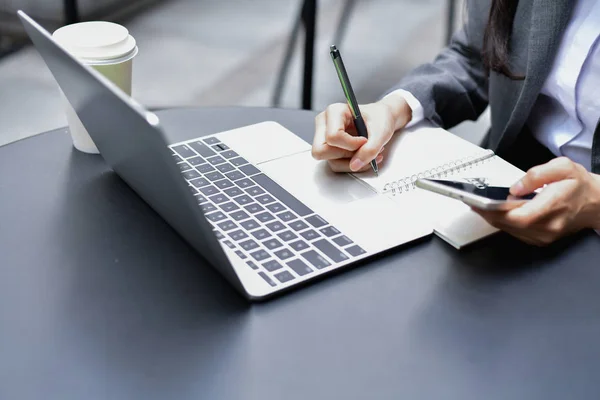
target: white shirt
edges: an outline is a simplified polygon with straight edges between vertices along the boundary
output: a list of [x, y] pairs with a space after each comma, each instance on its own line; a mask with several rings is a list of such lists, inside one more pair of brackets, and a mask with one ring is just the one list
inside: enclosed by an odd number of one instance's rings
[[[591, 170], [591, 150], [594, 132], [600, 116], [600, 0], [578, 0], [567, 28], [563, 36], [552, 68], [544, 84], [527, 122], [535, 138], [557, 156], [565, 156]], [[400, 90], [412, 110], [412, 117], [409, 126], [424, 119], [422, 105], [413, 95], [406, 91]]]

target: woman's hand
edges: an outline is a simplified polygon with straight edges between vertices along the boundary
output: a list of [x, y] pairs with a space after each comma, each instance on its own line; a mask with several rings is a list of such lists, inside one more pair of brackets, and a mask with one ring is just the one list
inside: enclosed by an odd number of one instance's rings
[[368, 129], [368, 139], [358, 136], [354, 127], [353, 118], [348, 105], [339, 103], [328, 106], [326, 110], [317, 116], [315, 122], [315, 134], [311, 153], [316, 160], [327, 160], [332, 170], [336, 172], [354, 172], [368, 170], [370, 161], [374, 159], [380, 164], [383, 159], [382, 151], [384, 146], [391, 138], [395, 131], [405, 126], [411, 120], [412, 112], [404, 98], [396, 94], [391, 94], [378, 102], [360, 106], [361, 114]]
[[486, 211], [472, 208], [492, 225], [528, 243], [540, 246], [548, 244], [568, 234], [587, 228], [600, 229], [600, 175], [590, 173], [582, 166], [564, 157], [560, 157], [542, 165], [537, 166], [529, 170], [525, 176], [511, 187], [511, 194], [517, 196], [528, 194], [541, 187], [547, 185], [544, 189], [531, 200], [519, 207], [508, 211]]

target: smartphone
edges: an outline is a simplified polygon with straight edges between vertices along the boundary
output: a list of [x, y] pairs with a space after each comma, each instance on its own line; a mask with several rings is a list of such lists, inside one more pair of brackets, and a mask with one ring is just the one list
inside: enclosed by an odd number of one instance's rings
[[486, 210], [508, 210], [519, 206], [535, 197], [536, 193], [532, 193], [521, 197], [517, 197], [510, 194], [508, 187], [490, 186], [484, 183], [478, 182], [474, 184], [466, 182], [430, 179], [419, 179], [415, 182], [417, 187], [456, 199], [460, 200], [469, 205], [478, 208]]

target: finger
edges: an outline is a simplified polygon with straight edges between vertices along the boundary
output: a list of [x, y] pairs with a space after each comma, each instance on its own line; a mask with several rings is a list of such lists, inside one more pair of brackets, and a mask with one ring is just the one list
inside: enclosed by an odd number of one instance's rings
[[325, 143], [331, 146], [351, 151], [355, 151], [365, 144], [367, 140], [366, 138], [354, 135], [355, 131], [353, 128], [351, 133], [349, 127], [354, 128], [351, 115], [348, 106], [343, 104], [333, 104], [328, 107], [325, 114], [326, 125], [325, 134]]
[[568, 181], [564, 181], [554, 183], [548, 186], [531, 200], [526, 202], [521, 206], [508, 211], [505, 218], [506, 222], [514, 226], [521, 227], [530, 226], [535, 223], [546, 218], [556, 212], [565, 204], [565, 197], [568, 197], [571, 191], [572, 183]]
[[[351, 158], [346, 158], [344, 159], [339, 159], [329, 160], [328, 163], [333, 172], [365, 172], [371, 170], [370, 164], [365, 165], [361, 169], [357, 171], [351, 170], [350, 166], [349, 166]], [[381, 163], [383, 160], [383, 156], [379, 155], [376, 159], [377, 163]]]
[[368, 165], [369, 162], [377, 157], [378, 153], [379, 155], [383, 149], [383, 147], [389, 139], [385, 134], [370, 136], [367, 142], [358, 149], [352, 158], [350, 165], [352, 170], [355, 171], [362, 169], [364, 165]]
[[529, 169], [525, 176], [523, 177], [511, 187], [510, 192], [514, 195], [519, 196], [531, 193], [537, 189], [542, 187], [543, 185], [574, 177], [578, 171], [578, 165], [566, 157], [560, 157], [552, 160], [547, 163]]
[[320, 113], [315, 119], [315, 134], [312, 149], [312, 157], [318, 160], [323, 160], [343, 158], [350, 158], [354, 155], [354, 151], [347, 150], [328, 145], [325, 138], [326, 132], [326, 113]]

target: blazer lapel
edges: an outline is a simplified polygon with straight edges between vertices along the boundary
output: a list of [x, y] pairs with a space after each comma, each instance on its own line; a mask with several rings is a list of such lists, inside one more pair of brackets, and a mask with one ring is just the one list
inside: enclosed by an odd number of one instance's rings
[[499, 154], [507, 150], [513, 142], [517, 134], [520, 133], [541, 90], [553, 64], [564, 31], [569, 21], [575, 0], [533, 0], [528, 50], [525, 81], [523, 83], [522, 88], [508, 120], [501, 132], [496, 150]]

